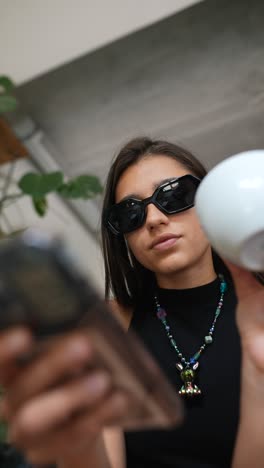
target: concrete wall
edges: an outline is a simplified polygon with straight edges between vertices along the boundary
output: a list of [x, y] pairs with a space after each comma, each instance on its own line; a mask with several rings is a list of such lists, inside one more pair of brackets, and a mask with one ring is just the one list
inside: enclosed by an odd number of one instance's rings
[[58, 153], [57, 160], [70, 175], [90, 170], [104, 178], [111, 159], [117, 148], [129, 138], [138, 134], [147, 134], [179, 141], [195, 151], [209, 167], [225, 157], [240, 150], [264, 146], [263, 118], [264, 114], [264, 0], [207, 0], [165, 20], [103, 48], [28, 84], [19, 89], [19, 97], [56, 146]]

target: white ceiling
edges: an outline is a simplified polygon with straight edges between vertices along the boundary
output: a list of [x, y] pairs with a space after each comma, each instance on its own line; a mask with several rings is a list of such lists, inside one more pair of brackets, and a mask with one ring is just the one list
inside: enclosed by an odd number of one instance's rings
[[125, 35], [148, 25], [201, 1], [196, 0], [85, 0], [39, 0], [0, 0], [0, 47], [1, 65], [0, 74], [8, 74], [19, 85], [93, 50]]

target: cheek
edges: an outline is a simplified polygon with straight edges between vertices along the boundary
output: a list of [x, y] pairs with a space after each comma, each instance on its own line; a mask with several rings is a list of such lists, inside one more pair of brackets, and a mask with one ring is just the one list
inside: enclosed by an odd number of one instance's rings
[[195, 211], [193, 210], [188, 230], [188, 234], [187, 234], [190, 240], [191, 240], [197, 244], [209, 244], [209, 242], [203, 229], [200, 223], [197, 215]]
[[143, 248], [144, 242], [143, 236], [140, 231], [129, 233], [126, 237], [127, 244], [129, 248], [133, 254], [140, 263], [142, 263], [142, 259], [146, 254], [144, 256], [145, 251], [144, 246]]
[[148, 246], [150, 242], [150, 239], [146, 239], [146, 233], [143, 228], [139, 230], [131, 233], [126, 236], [127, 244], [130, 250], [133, 254], [137, 261], [146, 268], [151, 270], [155, 269], [155, 265], [157, 261], [153, 256], [150, 249], [149, 250]]
[[159, 263], [159, 260], [153, 254], [149, 249], [143, 248], [142, 247], [142, 243], [133, 241], [128, 243], [130, 250], [139, 263], [146, 268], [152, 271], [155, 271], [158, 263]]

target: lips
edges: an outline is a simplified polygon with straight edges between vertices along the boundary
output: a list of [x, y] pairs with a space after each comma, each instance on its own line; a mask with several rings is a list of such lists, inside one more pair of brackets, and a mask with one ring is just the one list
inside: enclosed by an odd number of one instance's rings
[[165, 234], [156, 238], [151, 244], [150, 248], [153, 248], [159, 250], [165, 249], [170, 247], [176, 243], [177, 241], [181, 236], [173, 234]]

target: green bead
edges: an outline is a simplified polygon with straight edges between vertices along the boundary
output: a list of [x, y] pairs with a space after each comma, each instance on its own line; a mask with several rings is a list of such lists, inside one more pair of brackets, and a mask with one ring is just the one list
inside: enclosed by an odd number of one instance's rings
[[206, 344], [210, 344], [214, 341], [213, 340], [212, 336], [207, 335], [209, 336], [205, 336], [205, 342]]

